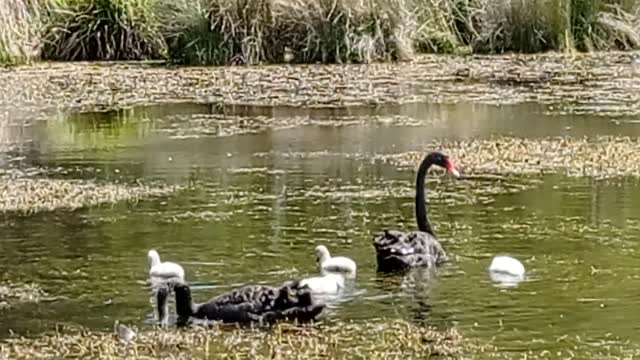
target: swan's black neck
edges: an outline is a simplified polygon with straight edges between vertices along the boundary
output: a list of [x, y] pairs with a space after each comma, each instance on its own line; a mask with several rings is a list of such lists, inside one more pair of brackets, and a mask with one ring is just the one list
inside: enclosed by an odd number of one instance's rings
[[157, 292], [156, 297], [157, 307], [157, 311], [158, 319], [161, 325], [165, 325], [168, 320], [168, 302], [169, 288], [166, 286], [162, 286]]
[[420, 231], [428, 233], [435, 236], [428, 219], [427, 213], [425, 193], [425, 180], [427, 172], [434, 162], [431, 156], [426, 156], [421, 163], [419, 167], [416, 179], [415, 211], [416, 219], [418, 228]]
[[178, 317], [177, 324], [180, 326], [185, 325], [190, 317], [195, 313], [195, 306], [192, 299], [190, 288], [187, 284], [183, 283], [179, 283], [174, 286], [175, 297], [176, 303], [176, 310]]

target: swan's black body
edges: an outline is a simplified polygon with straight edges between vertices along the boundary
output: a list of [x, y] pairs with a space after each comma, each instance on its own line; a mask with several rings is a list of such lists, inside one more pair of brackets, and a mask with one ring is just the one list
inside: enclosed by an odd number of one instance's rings
[[314, 320], [324, 308], [324, 304], [316, 304], [313, 299], [309, 287], [301, 286], [298, 281], [289, 281], [278, 287], [255, 285], [244, 286], [213, 298], [202, 304], [194, 304], [192, 298], [189, 285], [180, 279], [173, 279], [164, 287], [159, 290], [157, 295], [158, 305], [158, 315], [162, 322], [166, 317], [166, 300], [171, 289], [175, 294], [178, 326], [186, 326], [191, 318], [218, 321], [229, 323], [273, 323], [277, 321], [284, 320], [303, 322]]
[[419, 167], [416, 179], [415, 211], [416, 219], [419, 231], [404, 232], [395, 230], [385, 230], [374, 238], [374, 245], [376, 252], [378, 271], [383, 272], [391, 272], [402, 271], [412, 267], [434, 267], [446, 261], [447, 257], [445, 252], [435, 235], [428, 220], [425, 195], [425, 180], [428, 169], [434, 164], [442, 167], [457, 176], [458, 174], [453, 164], [446, 155], [440, 152], [431, 152], [424, 158]]

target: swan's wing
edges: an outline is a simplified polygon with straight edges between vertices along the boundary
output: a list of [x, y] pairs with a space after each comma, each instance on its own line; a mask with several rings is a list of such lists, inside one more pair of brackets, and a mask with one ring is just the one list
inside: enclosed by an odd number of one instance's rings
[[396, 246], [406, 241], [406, 233], [400, 231], [394, 230], [385, 230], [382, 232], [375, 236], [373, 242], [376, 249], [378, 249]]
[[217, 296], [208, 301], [210, 303], [214, 303], [219, 306], [224, 305], [255, 303], [260, 303], [265, 302], [272, 298], [276, 297], [277, 289], [268, 286], [256, 285], [248, 285]]
[[427, 233], [416, 231], [408, 234], [408, 243], [410, 243], [416, 254], [422, 254], [427, 255], [431, 258], [429, 260], [436, 264], [439, 264], [447, 260], [447, 255], [439, 241], [433, 236]]
[[322, 304], [315, 305], [306, 307], [296, 307], [284, 310], [285, 311], [272, 311], [262, 314], [261, 319], [262, 322], [271, 323], [282, 320], [297, 321], [301, 323], [315, 320], [318, 315], [322, 312], [325, 307], [326, 306]]
[[193, 316], [202, 319], [235, 323], [245, 323], [259, 321], [259, 317], [256, 313], [254, 303], [224, 304], [218, 304], [209, 302], [199, 306]]

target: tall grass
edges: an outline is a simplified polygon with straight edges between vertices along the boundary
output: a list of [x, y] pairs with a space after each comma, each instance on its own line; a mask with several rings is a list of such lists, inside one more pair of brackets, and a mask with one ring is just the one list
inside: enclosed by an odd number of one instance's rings
[[165, 53], [165, 44], [158, 29], [159, 24], [154, 9], [155, 0], [48, 0], [48, 19], [46, 28], [43, 55], [46, 59], [63, 60], [137, 60], [163, 57]]
[[163, 32], [169, 48], [170, 57], [180, 62], [197, 62], [209, 64], [221, 64], [236, 63], [249, 64], [282, 62], [287, 52], [293, 53], [293, 61], [306, 63], [319, 62], [365, 62], [377, 60], [406, 59], [413, 55], [413, 44], [418, 36], [418, 2], [423, 0], [213, 0], [205, 2], [181, 0], [175, 1], [163, 0], [161, 7], [166, 10], [164, 17], [175, 21], [163, 21]]
[[640, 31], [640, 5], [631, 0], [478, 0], [476, 4], [479, 27], [478, 37], [472, 41], [473, 51], [478, 52], [502, 52], [506, 51], [527, 52], [537, 52], [551, 50], [573, 50], [586, 51], [620, 49], [625, 50], [640, 47]]
[[338, 63], [384, 61], [411, 59], [415, 53], [427, 52], [450, 53], [469, 51], [480, 53], [523, 52], [538, 52], [550, 50], [573, 50], [584, 51], [640, 48], [640, 1], [634, 0], [0, 0], [0, 62], [16, 61], [41, 56], [45, 59], [62, 60], [114, 60], [167, 59], [176, 63], [209, 65], [274, 63], [288, 61], [303, 63]]
[[0, 3], [0, 64], [6, 63], [10, 64], [26, 62], [33, 59], [38, 58], [42, 42], [42, 20], [40, 3], [36, 0], [2, 0]]

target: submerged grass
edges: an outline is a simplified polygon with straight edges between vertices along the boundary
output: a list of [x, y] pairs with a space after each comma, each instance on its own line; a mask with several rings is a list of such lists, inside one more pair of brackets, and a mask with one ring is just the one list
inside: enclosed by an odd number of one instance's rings
[[[138, 359], [151, 357], [165, 359], [218, 358], [251, 359], [314, 359], [318, 358], [333, 359], [349, 357], [387, 359], [402, 357], [410, 359], [449, 358], [460, 358], [463, 354], [463, 345], [459, 334], [454, 330], [440, 331], [400, 320], [377, 320], [314, 326], [296, 326], [288, 324], [280, 324], [271, 329], [226, 329], [215, 327], [211, 329], [197, 328], [185, 331], [165, 330], [145, 330], [138, 333], [134, 343], [120, 343], [113, 334], [97, 333], [82, 329], [72, 329], [67, 332], [30, 339], [16, 338], [0, 343], [0, 358], [22, 359], [31, 358], [58, 358], [72, 355], [76, 358], [131, 358]], [[346, 341], [350, 346], [341, 346]]]
[[0, 284], [0, 310], [12, 307], [17, 304], [31, 302], [38, 302], [49, 297], [49, 295], [41, 288], [37, 284], [29, 283], [31, 284], [19, 283], [15, 283], [6, 281]]
[[[466, 102], [504, 105], [531, 102], [553, 105], [552, 113], [586, 113], [604, 116], [640, 115], [640, 62], [635, 66], [634, 59], [639, 53], [620, 52], [596, 53], [575, 55], [565, 54], [478, 56], [468, 57], [423, 55], [412, 63], [339, 66], [206, 67], [174, 69], [157, 67], [141, 63], [97, 64], [75, 63], [39, 64], [0, 73], [0, 109], [0, 120], [6, 112], [53, 110], [96, 111], [140, 105], [184, 102], [213, 103], [219, 105], [286, 106], [310, 108], [334, 108], [417, 102], [447, 103]], [[213, 109], [213, 113], [226, 111], [223, 106], [221, 110]], [[303, 116], [308, 108], [296, 112]]]
[[147, 197], [168, 195], [177, 189], [173, 187], [153, 187], [145, 185], [128, 186], [113, 184], [98, 184], [84, 180], [71, 180], [49, 179], [15, 178], [5, 177], [0, 180], [0, 212], [9, 212], [32, 213], [43, 211], [49, 211], [57, 209], [75, 209], [103, 204], [114, 204], [121, 201], [130, 201], [135, 202]]
[[551, 50], [590, 50], [633, 49], [640, 47], [640, 5], [631, 0], [392, 0], [53, 0], [6, 0], [0, 4], [0, 62], [13, 62], [28, 58], [63, 60], [117, 60], [168, 59], [175, 63], [203, 65], [278, 63], [285, 62], [308, 63], [338, 63], [406, 60], [421, 52], [456, 53], [472, 51], [478, 53], [499, 53], [507, 51], [532, 52]]

